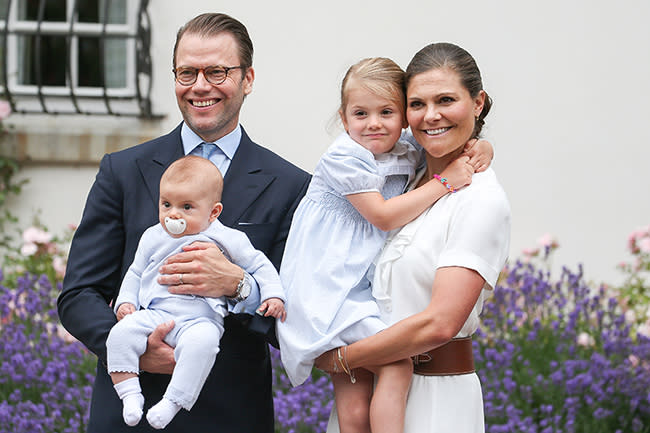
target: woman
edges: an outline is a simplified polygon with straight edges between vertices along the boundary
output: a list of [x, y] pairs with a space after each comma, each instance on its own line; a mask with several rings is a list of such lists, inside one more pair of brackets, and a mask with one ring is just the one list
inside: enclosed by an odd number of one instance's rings
[[[477, 329], [484, 299], [495, 284], [506, 259], [509, 247], [510, 211], [506, 196], [491, 168], [473, 176], [471, 185], [442, 198], [429, 209], [390, 238], [378, 260], [373, 283], [373, 292], [384, 307], [383, 313], [392, 326], [384, 331], [343, 348], [325, 353], [316, 362], [317, 367], [333, 372], [389, 363], [408, 357], [415, 357], [415, 371], [410, 390], [404, 432], [484, 432], [483, 406], [480, 382], [474, 371], [470, 337]], [[415, 188], [434, 178], [461, 153], [468, 139], [479, 135], [492, 102], [483, 89], [480, 73], [474, 59], [462, 48], [445, 42], [426, 46], [414, 56], [406, 71], [407, 119], [414, 137], [425, 150], [426, 164], [415, 181]], [[337, 422], [330, 422], [329, 432], [337, 431]]]

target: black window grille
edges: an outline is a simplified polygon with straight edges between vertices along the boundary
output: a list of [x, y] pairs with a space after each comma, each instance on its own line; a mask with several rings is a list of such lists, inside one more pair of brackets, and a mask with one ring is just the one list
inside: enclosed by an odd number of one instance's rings
[[154, 117], [151, 105], [152, 64], [150, 55], [151, 25], [147, 9], [149, 0], [0, 0], [0, 91], [16, 113], [81, 114]]

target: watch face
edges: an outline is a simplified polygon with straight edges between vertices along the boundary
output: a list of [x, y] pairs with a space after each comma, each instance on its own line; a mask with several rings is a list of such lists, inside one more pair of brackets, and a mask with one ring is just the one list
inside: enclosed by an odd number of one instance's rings
[[251, 285], [247, 277], [244, 277], [243, 285], [241, 291], [241, 297], [246, 298], [250, 295], [251, 289]]

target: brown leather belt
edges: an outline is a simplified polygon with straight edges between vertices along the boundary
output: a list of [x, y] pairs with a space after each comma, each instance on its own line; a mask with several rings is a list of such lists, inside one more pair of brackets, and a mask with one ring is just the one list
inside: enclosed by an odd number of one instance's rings
[[471, 336], [468, 337], [453, 339], [447, 343], [435, 349], [413, 357], [414, 373], [427, 376], [448, 375], [455, 375], [466, 374], [475, 372]]

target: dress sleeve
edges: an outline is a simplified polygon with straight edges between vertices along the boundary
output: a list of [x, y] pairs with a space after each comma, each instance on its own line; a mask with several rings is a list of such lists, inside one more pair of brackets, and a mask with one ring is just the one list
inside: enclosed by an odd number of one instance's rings
[[384, 182], [384, 177], [379, 174], [378, 167], [373, 155], [367, 150], [353, 140], [346, 134], [341, 134], [322, 157], [313, 175], [319, 177], [336, 192], [342, 195], [354, 194], [363, 192], [380, 191]]
[[484, 188], [480, 188], [460, 199], [451, 216], [445, 246], [439, 257], [438, 267], [459, 266], [475, 270], [483, 277], [490, 288], [494, 288], [500, 272], [505, 264], [509, 249], [511, 220], [509, 203], [502, 189], [497, 185], [491, 185]]

